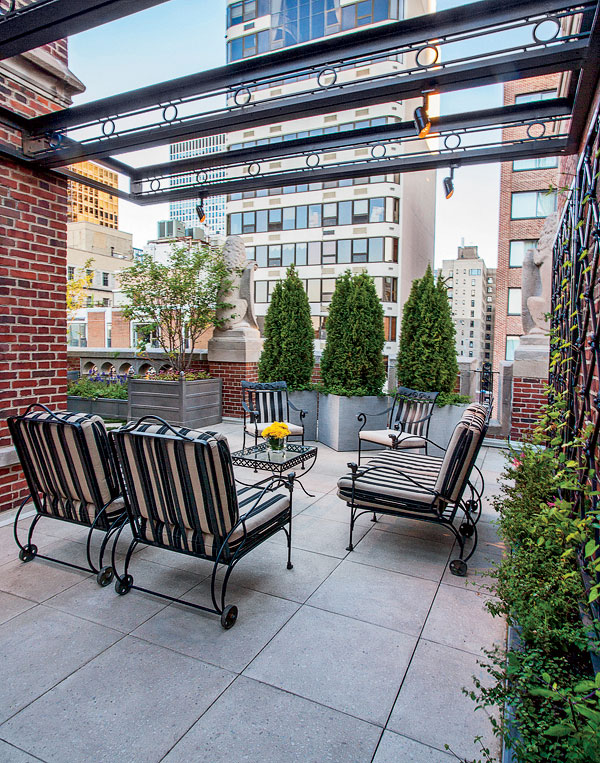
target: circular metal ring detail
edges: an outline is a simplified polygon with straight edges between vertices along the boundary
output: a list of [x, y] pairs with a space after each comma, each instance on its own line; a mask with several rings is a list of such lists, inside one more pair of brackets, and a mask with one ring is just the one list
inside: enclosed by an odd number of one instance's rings
[[372, 158], [376, 159], [380, 159], [385, 157], [387, 152], [387, 147], [383, 144], [376, 144], [371, 147], [371, 154]]
[[178, 112], [177, 108], [174, 104], [170, 104], [163, 108], [162, 115], [163, 121], [167, 122], [171, 122], [175, 120], [178, 116]]
[[451, 150], [455, 150], [460, 146], [462, 141], [461, 136], [455, 133], [451, 133], [444, 138], [444, 145], [446, 149]]
[[[532, 139], [537, 139], [541, 138], [545, 135], [546, 131], [546, 125], [541, 122], [533, 122], [527, 126], [527, 136]], [[532, 128], [536, 127], [542, 128], [540, 134], [533, 134]]]
[[48, 141], [50, 148], [55, 149], [59, 148], [63, 140], [63, 136], [59, 133], [54, 132], [49, 135]]
[[320, 163], [320, 159], [319, 155], [315, 153], [310, 153], [306, 158], [306, 163], [308, 167], [313, 168], [317, 167]]
[[115, 131], [116, 127], [114, 120], [110, 119], [106, 119], [102, 124], [102, 132], [104, 136], [108, 137], [112, 135]]
[[159, 190], [161, 185], [160, 180], [155, 178], [151, 181], [150, 186], [151, 191], [155, 192]]
[[207, 182], [208, 177], [206, 172], [205, 171], [201, 171], [196, 174], [196, 182], [200, 184], [203, 184]]
[[[560, 24], [556, 18], [547, 18], [537, 23], [532, 31], [533, 39], [538, 43], [547, 43], [557, 38], [560, 31]], [[545, 35], [543, 33], [544, 28], [548, 29], [549, 34]]]
[[[327, 67], [320, 71], [317, 77], [317, 82], [320, 87], [326, 89], [331, 87], [336, 84], [337, 80], [337, 73], [332, 67]], [[331, 82], [327, 82], [325, 79], [329, 77], [333, 78]]]
[[248, 174], [252, 176], [257, 176], [260, 172], [261, 171], [260, 164], [257, 162], [252, 162], [248, 167]]
[[234, 101], [237, 106], [242, 106], [246, 105], [250, 102], [251, 98], [251, 93], [248, 87], [244, 86], [235, 91], [234, 97]]
[[[416, 55], [416, 64], [421, 68], [426, 68], [434, 65], [437, 63], [439, 56], [439, 51], [437, 47], [432, 45], [426, 45], [419, 49]], [[433, 51], [434, 57], [432, 61], [428, 63], [423, 62], [421, 58], [422, 54], [429, 51]]]

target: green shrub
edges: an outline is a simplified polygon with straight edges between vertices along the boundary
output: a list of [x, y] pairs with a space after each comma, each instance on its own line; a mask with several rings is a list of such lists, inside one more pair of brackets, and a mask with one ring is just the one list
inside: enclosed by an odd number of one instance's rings
[[118, 399], [128, 399], [127, 383], [108, 383], [91, 381], [85, 378], [81, 378], [76, 381], [72, 381], [68, 383], [67, 394], [89, 399], [103, 398]]
[[265, 320], [264, 334], [265, 340], [258, 368], [258, 378], [260, 382], [286, 381], [289, 389], [298, 390], [311, 388], [311, 381], [314, 364], [314, 335], [308, 298], [294, 265], [287, 270], [285, 279], [277, 283], [273, 292]]
[[380, 395], [386, 379], [386, 374], [383, 359], [384, 336], [383, 311], [380, 299], [377, 295], [372, 277], [365, 273], [353, 274], [347, 271], [337, 278], [327, 321], [327, 340], [321, 362], [321, 373], [324, 391], [331, 394], [358, 395]]

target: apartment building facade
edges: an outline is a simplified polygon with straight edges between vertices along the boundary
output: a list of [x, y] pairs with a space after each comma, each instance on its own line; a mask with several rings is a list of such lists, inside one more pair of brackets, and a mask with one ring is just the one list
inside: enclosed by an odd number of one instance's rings
[[[69, 202], [68, 215], [68, 222], [89, 222], [98, 224], [111, 229], [118, 229], [118, 198], [106, 192], [78, 183], [69, 181], [68, 186], [68, 198]], [[118, 189], [118, 174], [115, 172], [90, 161], [72, 165], [70, 169], [74, 172]]]
[[[373, 277], [384, 308], [387, 357], [396, 354], [402, 307], [410, 291], [412, 280], [421, 276], [433, 258], [435, 203], [435, 172], [424, 172], [402, 175], [384, 175], [332, 182], [307, 182], [300, 185], [256, 191], [233, 193], [227, 197], [227, 234], [242, 236], [249, 257], [256, 260], [255, 298], [258, 321], [262, 325], [274, 287], [289, 265], [296, 264], [310, 301], [317, 352], [325, 343], [327, 314], [337, 276], [349, 268], [358, 273], [366, 269]], [[397, 0], [372, 0], [356, 3], [342, 3], [338, 0], [245, 0], [228, 3], [227, 34], [228, 61], [235, 61], [273, 50], [365, 26], [434, 11], [433, 2], [413, 0], [398, 4]], [[375, 126], [412, 119], [416, 101], [382, 104], [228, 134], [228, 147], [237, 149], [303, 137], [339, 132], [356, 127]], [[364, 64], [361, 70], [344, 69], [338, 74], [338, 82], [395, 70], [404, 65], [395, 59]], [[306, 77], [301, 81], [288, 81], [251, 93], [256, 101], [307, 90]], [[353, 159], [364, 160], [370, 149], [348, 149]], [[341, 159], [335, 151], [322, 155], [323, 164]], [[277, 162], [271, 162], [270, 169], [278, 169]]]
[[496, 291], [496, 269], [487, 267], [486, 263], [479, 255], [477, 246], [463, 246], [458, 247], [457, 258], [443, 260], [441, 274], [446, 283], [456, 331], [456, 355], [474, 359], [478, 369], [484, 362], [492, 362], [493, 355]]

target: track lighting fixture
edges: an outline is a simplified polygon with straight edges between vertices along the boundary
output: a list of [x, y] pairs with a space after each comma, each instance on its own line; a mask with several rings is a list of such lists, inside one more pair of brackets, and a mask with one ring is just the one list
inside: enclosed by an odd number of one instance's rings
[[199, 197], [199, 202], [196, 206], [196, 212], [200, 223], [204, 223], [206, 220], [206, 216], [203, 205], [204, 198], [201, 194]]
[[454, 166], [450, 166], [450, 175], [443, 179], [443, 184], [445, 196], [446, 199], [450, 199], [454, 192], [454, 185], [453, 181], [454, 175]]
[[415, 109], [414, 114], [414, 122], [417, 134], [419, 138], [425, 138], [431, 130], [431, 122], [428, 113], [428, 98], [430, 91], [424, 91], [422, 94], [423, 100], [423, 104]]

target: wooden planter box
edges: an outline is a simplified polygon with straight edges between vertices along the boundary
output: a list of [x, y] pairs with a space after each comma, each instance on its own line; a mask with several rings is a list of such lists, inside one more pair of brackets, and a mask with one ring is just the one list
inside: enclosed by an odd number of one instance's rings
[[148, 415], [158, 416], [173, 425], [191, 428], [202, 428], [220, 423], [222, 419], [222, 379], [211, 379], [191, 381], [158, 381], [150, 379], [130, 379], [128, 383], [128, 402], [127, 419], [131, 422]]
[[[321, 394], [319, 400], [318, 435], [319, 441], [337, 451], [358, 451], [358, 433], [361, 423], [357, 421], [357, 415], [362, 412], [368, 414], [367, 425], [368, 430], [386, 429], [388, 414], [372, 415], [386, 410], [389, 406], [389, 398], [385, 396], [363, 396], [345, 397], [332, 394]], [[381, 445], [363, 443], [363, 449], [382, 450]]]
[[[443, 407], [434, 406], [434, 409], [430, 424], [428, 438], [438, 445], [445, 449], [448, 445], [454, 429], [460, 420], [468, 404], [460, 405], [447, 405]], [[444, 456], [443, 450], [428, 443], [428, 455], [439, 456]]]
[[[298, 408], [308, 412], [303, 421], [305, 430], [305, 441], [317, 441], [317, 418], [318, 394], [316, 390], [308, 390], [306, 391], [291, 391], [288, 393], [289, 401]], [[300, 420], [299, 413], [290, 407], [290, 423], [300, 424]], [[292, 441], [297, 443], [297, 440]]]
[[83, 413], [99, 415], [104, 418], [119, 419], [125, 420], [127, 418], [128, 404], [128, 400], [124, 399], [98, 398], [93, 399], [76, 396], [67, 396], [67, 411], [74, 413]]

